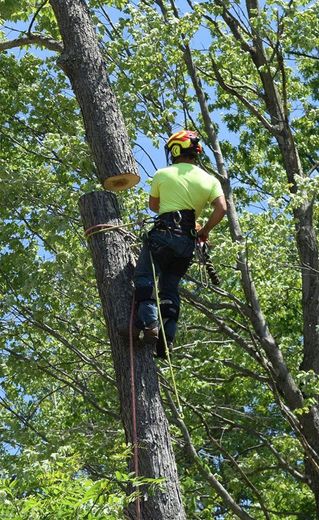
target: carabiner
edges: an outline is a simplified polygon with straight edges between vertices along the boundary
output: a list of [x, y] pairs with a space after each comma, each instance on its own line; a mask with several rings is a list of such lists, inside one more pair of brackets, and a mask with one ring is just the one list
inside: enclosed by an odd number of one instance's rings
[[174, 222], [174, 224], [178, 227], [180, 227], [180, 224], [182, 220], [182, 216], [180, 211], [175, 211], [174, 214], [173, 218]]

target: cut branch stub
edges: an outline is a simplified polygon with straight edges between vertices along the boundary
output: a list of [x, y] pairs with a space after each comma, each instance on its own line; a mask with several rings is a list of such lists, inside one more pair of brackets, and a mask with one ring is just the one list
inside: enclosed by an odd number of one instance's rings
[[103, 183], [104, 188], [111, 191], [116, 192], [123, 190], [128, 189], [132, 187], [138, 183], [141, 178], [135, 174], [129, 173], [122, 173], [106, 178]]

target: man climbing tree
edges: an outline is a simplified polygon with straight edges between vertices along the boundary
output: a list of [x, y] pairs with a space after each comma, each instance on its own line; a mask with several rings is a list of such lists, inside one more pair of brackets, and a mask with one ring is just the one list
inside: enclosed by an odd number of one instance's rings
[[137, 265], [134, 278], [136, 290], [136, 298], [138, 305], [134, 334], [137, 339], [142, 331], [145, 343], [157, 343], [157, 356], [166, 357], [163, 336], [159, 331], [157, 304], [154, 298], [154, 283], [153, 266], [159, 275], [160, 305], [167, 342], [170, 348], [175, 336], [180, 307], [180, 300], [178, 292], [178, 284], [190, 265], [195, 245], [195, 221], [207, 203], [212, 203], [213, 209], [210, 218], [197, 234], [206, 241], [210, 231], [221, 221], [226, 211], [226, 203], [220, 183], [214, 176], [210, 175], [196, 165], [197, 159], [203, 150], [196, 132], [184, 130], [172, 135], [165, 146], [167, 158], [171, 157], [172, 165], [157, 171], [153, 179], [149, 200], [149, 206], [152, 211], [160, 213], [154, 226], [144, 243]]

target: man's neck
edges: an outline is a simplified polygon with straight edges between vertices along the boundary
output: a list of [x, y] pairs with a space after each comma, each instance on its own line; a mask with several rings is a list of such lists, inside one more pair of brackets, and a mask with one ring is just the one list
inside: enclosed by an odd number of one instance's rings
[[180, 157], [176, 159], [173, 164], [183, 163], [194, 164], [194, 165], [196, 164], [196, 160], [191, 158], [184, 157]]

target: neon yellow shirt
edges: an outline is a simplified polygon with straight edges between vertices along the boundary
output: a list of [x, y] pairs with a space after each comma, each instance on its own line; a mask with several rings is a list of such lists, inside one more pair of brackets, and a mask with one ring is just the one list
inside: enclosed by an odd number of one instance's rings
[[184, 163], [178, 163], [159, 170], [155, 173], [152, 181], [150, 195], [160, 199], [160, 203], [159, 214], [185, 209], [194, 209], [196, 218], [198, 217], [207, 203], [210, 203], [223, 194], [222, 188], [220, 182], [213, 176], [209, 174], [194, 164]]

